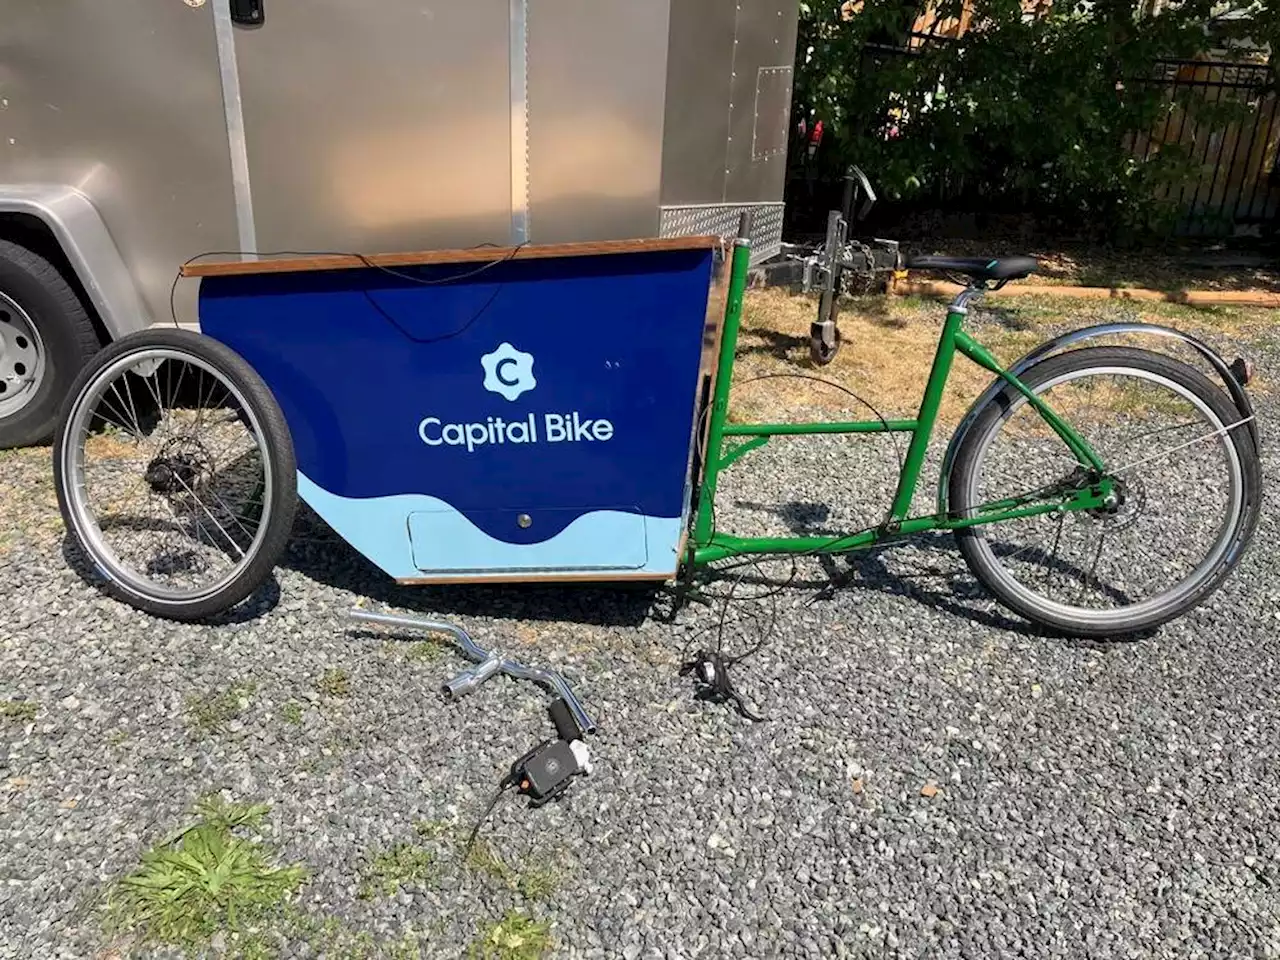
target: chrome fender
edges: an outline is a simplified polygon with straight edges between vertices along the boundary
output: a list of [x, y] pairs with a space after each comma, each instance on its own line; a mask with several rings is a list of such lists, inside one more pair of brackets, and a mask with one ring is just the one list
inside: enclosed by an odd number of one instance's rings
[[[1037, 347], [1009, 367], [1009, 373], [1019, 377], [1034, 364], [1053, 354], [1085, 341], [1120, 334], [1139, 334], [1172, 338], [1190, 346], [1215, 369], [1243, 419], [1249, 418], [1246, 425], [1256, 449], [1260, 442], [1253, 404], [1243, 386], [1232, 371], [1230, 365], [1214, 350], [1198, 338], [1172, 328], [1159, 325], [1129, 322], [1097, 325], [1066, 333]], [[1006, 384], [1002, 379], [997, 379], [977, 399], [965, 414], [948, 444], [941, 467], [937, 499], [938, 516], [948, 516], [950, 476], [957, 452], [982, 409], [996, 397]]]
[[47, 226], [73, 269], [112, 339], [146, 328], [152, 320], [138, 292], [133, 279], [103, 219], [90, 199], [74, 187], [58, 184], [0, 184], [0, 213], [19, 213], [36, 218]]

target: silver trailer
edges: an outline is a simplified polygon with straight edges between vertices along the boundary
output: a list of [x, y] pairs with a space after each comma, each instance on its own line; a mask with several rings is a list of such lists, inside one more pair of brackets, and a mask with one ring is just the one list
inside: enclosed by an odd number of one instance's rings
[[155, 323], [195, 323], [193, 292], [174, 280], [183, 261], [210, 252], [246, 257], [285, 251], [373, 252], [734, 232], [741, 210], [752, 208], [757, 257], [779, 250], [798, 4], [793, 0], [231, 0], [0, 0], [0, 447], [35, 442], [50, 435], [58, 406], [84, 361], [107, 341]]

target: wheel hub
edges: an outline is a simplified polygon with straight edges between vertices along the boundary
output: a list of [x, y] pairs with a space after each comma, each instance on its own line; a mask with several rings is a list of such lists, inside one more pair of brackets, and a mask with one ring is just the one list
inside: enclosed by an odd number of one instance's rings
[[1145, 503], [1145, 494], [1142, 488], [1140, 479], [1135, 477], [1126, 479], [1115, 477], [1112, 481], [1112, 489], [1105, 499], [1103, 507], [1085, 511], [1095, 520], [1114, 530], [1121, 529], [1130, 525], [1142, 514]]
[[38, 331], [28, 315], [18, 304], [4, 293], [0, 293], [0, 418], [14, 416], [34, 399], [45, 374], [45, 348]]
[[212, 474], [212, 463], [205, 453], [201, 444], [189, 438], [178, 438], [167, 443], [161, 451], [148, 465], [144, 477], [150, 488], [156, 494], [171, 496], [196, 491]]

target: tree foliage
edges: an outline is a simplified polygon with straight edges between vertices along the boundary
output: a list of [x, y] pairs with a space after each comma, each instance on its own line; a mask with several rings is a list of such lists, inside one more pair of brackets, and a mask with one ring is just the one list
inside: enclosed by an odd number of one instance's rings
[[[925, 7], [900, 0], [866, 0], [855, 8], [830, 1], [801, 3], [800, 67], [796, 83], [796, 116], [823, 120], [828, 136], [819, 160], [822, 175], [837, 176], [850, 162], [862, 165], [890, 198], [942, 201], [988, 210], [1014, 210], [1094, 222], [1104, 229], [1153, 227], [1161, 214], [1160, 191], [1192, 175], [1196, 164], [1177, 146], [1163, 144], [1146, 158], [1132, 147], [1175, 109], [1166, 86], [1151, 81], [1159, 61], [1204, 58], [1227, 41], [1246, 39], [1256, 47], [1280, 42], [1280, 0], [1263, 0], [1229, 10], [1215, 0], [1188, 0], [1153, 11], [1154, 0], [1097, 0], [1055, 5], [1037, 16], [1026, 14], [1019, 0], [975, 0], [969, 29], [956, 40], [933, 40], [908, 50], [908, 31]], [[1222, 123], [1249, 105], [1241, 101], [1205, 102], [1195, 103], [1198, 120]], [[962, 0], [943, 0], [936, 13], [959, 18]]]

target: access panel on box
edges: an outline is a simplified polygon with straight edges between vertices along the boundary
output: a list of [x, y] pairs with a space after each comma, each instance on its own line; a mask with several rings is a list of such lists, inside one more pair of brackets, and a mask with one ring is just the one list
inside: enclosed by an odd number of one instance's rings
[[[474, 512], [474, 521], [460, 511], [450, 509], [412, 512], [407, 521], [415, 567], [424, 573], [455, 574], [473, 573], [498, 574], [506, 572], [538, 573], [640, 570], [647, 565], [649, 551], [645, 516], [633, 508], [621, 507], [583, 513], [582, 508], [565, 507], [523, 512], [516, 510], [490, 510]], [[483, 531], [511, 530], [510, 542]], [[539, 526], [558, 531], [546, 539], [538, 538]]]

